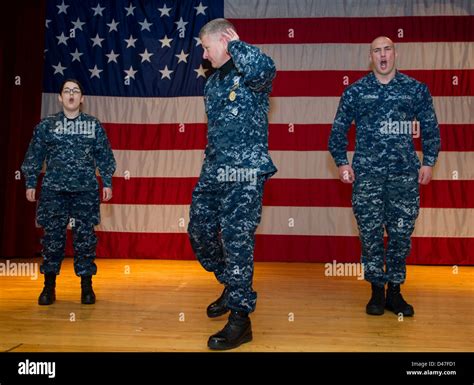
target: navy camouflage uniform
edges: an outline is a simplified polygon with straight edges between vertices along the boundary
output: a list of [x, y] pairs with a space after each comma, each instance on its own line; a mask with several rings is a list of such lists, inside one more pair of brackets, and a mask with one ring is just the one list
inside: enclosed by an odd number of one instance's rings
[[64, 254], [66, 238], [66, 228], [69, 223], [73, 233], [74, 257], [74, 268], [77, 276], [96, 275], [97, 269], [95, 262], [97, 238], [93, 227], [100, 223], [100, 200], [96, 171], [98, 167], [104, 187], [112, 187], [112, 176], [115, 171], [116, 163], [104, 129], [96, 118], [81, 112], [75, 119], [67, 119], [63, 111], [45, 118], [36, 126], [22, 166], [27, 189], [34, 189], [44, 161], [46, 161], [46, 173], [43, 180], [36, 214], [38, 224], [44, 228], [44, 235], [42, 241], [44, 261], [40, 269], [43, 274], [50, 273], [59, 274]]
[[[257, 48], [241, 41], [229, 41], [227, 50], [232, 58], [208, 78], [204, 91], [206, 112], [208, 117], [208, 142], [205, 152], [205, 157], [199, 180], [193, 192], [188, 231], [193, 250], [198, 260], [206, 270], [214, 273], [219, 281], [228, 288], [227, 307], [234, 310], [250, 313], [255, 310], [257, 293], [252, 289], [253, 269], [253, 256], [255, 232], [261, 218], [263, 190], [265, 181], [277, 171], [268, 153], [268, 125], [269, 95], [276, 70], [273, 60], [264, 54]], [[235, 176], [239, 171], [243, 177], [239, 178]], [[226, 171], [227, 178], [221, 178]]]
[[[361, 244], [365, 280], [380, 286], [388, 282], [401, 285], [406, 279], [406, 259], [410, 252], [411, 238], [420, 206], [418, 176], [420, 161], [415, 151], [413, 141], [414, 128], [402, 129], [400, 122], [418, 121], [422, 140], [423, 166], [434, 166], [440, 149], [440, 135], [431, 95], [426, 85], [408, 76], [397, 71], [395, 77], [387, 84], [380, 83], [372, 72], [348, 87], [342, 95], [329, 140], [329, 150], [338, 167], [349, 164], [346, 153], [347, 145], [347, 133], [352, 121], [356, 123], [356, 138], [355, 151], [352, 165], [355, 175], [352, 196], [352, 206], [358, 225]], [[388, 247], [384, 248], [384, 226], [388, 235]], [[386, 264], [386, 271], [384, 271], [384, 256]]]

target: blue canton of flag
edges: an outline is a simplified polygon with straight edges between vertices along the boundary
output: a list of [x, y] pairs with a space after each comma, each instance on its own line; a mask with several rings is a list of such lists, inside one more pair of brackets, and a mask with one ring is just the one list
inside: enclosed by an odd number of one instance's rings
[[86, 94], [91, 95], [144, 97], [170, 97], [202, 95], [207, 69], [202, 62], [202, 47], [198, 35], [202, 26], [211, 20], [223, 16], [223, 1], [172, 1], [144, 0], [140, 1], [120, 0], [52, 0], [47, 3], [44, 79], [44, 92], [58, 92], [61, 84], [66, 78], [75, 78], [83, 84]]

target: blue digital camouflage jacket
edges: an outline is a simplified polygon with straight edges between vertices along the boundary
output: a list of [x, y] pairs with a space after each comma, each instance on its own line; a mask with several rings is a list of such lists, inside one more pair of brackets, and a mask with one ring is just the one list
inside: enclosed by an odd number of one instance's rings
[[239, 168], [254, 169], [257, 175], [272, 174], [277, 171], [270, 157], [268, 150], [268, 126], [269, 96], [276, 70], [273, 60], [255, 47], [241, 41], [229, 41], [228, 49], [231, 59], [213, 74], [209, 78], [206, 83], [204, 92], [206, 113], [208, 118], [208, 142], [205, 152], [205, 158], [202, 173], [213, 171], [217, 168], [225, 166]]
[[95, 190], [99, 187], [96, 175], [96, 167], [99, 171], [105, 188], [112, 186], [112, 176], [115, 171], [116, 163], [105, 131], [97, 118], [82, 112], [74, 119], [67, 119], [62, 111], [56, 114], [46, 117], [36, 126], [21, 168], [25, 178], [26, 188], [36, 188], [38, 178], [45, 160], [46, 166], [46, 173], [42, 183], [42, 188], [59, 191], [84, 191]]
[[329, 150], [337, 166], [349, 164], [347, 157], [347, 133], [352, 122], [355, 121], [356, 129], [356, 137], [355, 150], [352, 166], [356, 175], [409, 174], [417, 173], [420, 167], [420, 162], [414, 148], [413, 137], [422, 136], [423, 165], [434, 166], [440, 147], [440, 133], [431, 95], [426, 85], [408, 76], [397, 71], [396, 76], [387, 84], [380, 83], [372, 72], [346, 88], [341, 98], [329, 139]]

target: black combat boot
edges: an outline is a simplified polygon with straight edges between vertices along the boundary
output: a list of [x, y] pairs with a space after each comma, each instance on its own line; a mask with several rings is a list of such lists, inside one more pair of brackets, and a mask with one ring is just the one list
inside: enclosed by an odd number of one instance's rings
[[404, 299], [400, 291], [400, 284], [394, 284], [389, 282], [388, 284], [386, 300], [386, 309], [387, 309], [393, 312], [397, 315], [401, 313], [405, 316], [414, 316], [414, 310], [413, 306], [407, 303]]
[[56, 274], [54, 273], [47, 273], [45, 274], [44, 275], [44, 287], [38, 299], [38, 304], [41, 305], [49, 305], [53, 304], [56, 298], [55, 294], [56, 278]]
[[94, 304], [96, 300], [95, 294], [92, 287], [92, 276], [81, 276], [81, 290], [82, 288], [81, 297], [81, 303], [84, 304]]
[[370, 315], [380, 315], [384, 314], [385, 302], [385, 293], [384, 286], [378, 286], [372, 283], [372, 294], [371, 298], [366, 306], [366, 313]]
[[215, 350], [226, 350], [235, 348], [246, 342], [250, 342], [252, 338], [251, 322], [247, 312], [232, 310], [227, 323], [221, 331], [211, 336], [208, 341], [208, 348]]
[[227, 307], [227, 302], [228, 290], [226, 286], [223, 291], [221, 295], [217, 300], [210, 304], [207, 308], [207, 315], [209, 318], [213, 318], [218, 317], [227, 313], [229, 310]]

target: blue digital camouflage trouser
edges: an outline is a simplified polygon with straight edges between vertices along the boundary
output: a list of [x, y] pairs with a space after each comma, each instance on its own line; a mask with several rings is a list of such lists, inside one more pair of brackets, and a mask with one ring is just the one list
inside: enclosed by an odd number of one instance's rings
[[198, 260], [206, 270], [214, 273], [220, 283], [224, 284], [228, 289], [227, 308], [250, 313], [255, 310], [257, 294], [252, 287], [254, 263], [253, 256], [256, 229], [261, 219], [263, 190], [266, 176], [259, 176], [253, 184], [248, 182], [209, 182], [210, 178], [201, 177], [193, 192], [188, 231], [193, 250]]
[[[358, 225], [362, 251], [361, 261], [364, 268], [364, 275], [366, 280], [379, 286], [389, 282], [401, 284], [405, 281], [406, 273], [406, 259], [410, 252], [411, 244], [411, 237], [419, 211], [419, 187], [417, 175], [392, 175], [376, 178], [378, 177], [357, 176], [353, 185], [352, 200], [353, 209]], [[387, 232], [388, 238], [387, 250], [384, 248], [384, 226]], [[384, 271], [384, 256], [386, 265], [386, 271]]]
[[74, 267], [76, 275], [81, 276], [94, 275], [98, 271], [94, 262], [96, 255], [95, 251], [97, 240], [93, 226], [100, 222], [100, 200], [98, 191], [67, 192], [48, 190], [42, 190], [37, 209], [37, 222], [44, 228], [44, 234], [42, 241], [44, 262], [39, 270], [43, 273], [52, 273], [59, 274], [61, 263], [64, 258], [66, 239], [66, 228], [69, 223], [73, 234], [74, 258]]

